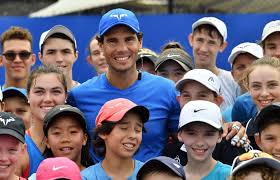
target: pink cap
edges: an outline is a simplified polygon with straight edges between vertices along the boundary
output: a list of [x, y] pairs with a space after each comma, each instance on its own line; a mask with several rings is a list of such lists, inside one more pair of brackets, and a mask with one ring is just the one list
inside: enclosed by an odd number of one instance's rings
[[36, 173], [36, 179], [39, 180], [54, 180], [60, 178], [64, 178], [72, 180], [81, 180], [80, 170], [76, 163], [69, 159], [65, 157], [57, 157], [53, 158], [48, 158], [42, 161], [39, 166]]
[[117, 98], [119, 99], [114, 99], [106, 102], [101, 108], [96, 118], [96, 120], [95, 122], [96, 126], [100, 125], [103, 121], [107, 121], [116, 122], [120, 121], [128, 111], [132, 110], [137, 113], [139, 114], [139, 115], [142, 119], [143, 123], [145, 123], [149, 118], [149, 113], [148, 109], [143, 106], [139, 106], [131, 101], [127, 99], [121, 98]]

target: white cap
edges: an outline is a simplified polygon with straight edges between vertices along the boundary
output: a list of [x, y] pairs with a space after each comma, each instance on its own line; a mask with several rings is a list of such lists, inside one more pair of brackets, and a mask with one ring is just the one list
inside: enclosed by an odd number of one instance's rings
[[262, 37], [261, 41], [263, 41], [271, 34], [275, 32], [280, 32], [280, 20], [274, 20], [276, 21], [271, 21], [265, 25], [265, 26], [262, 33]]
[[2, 91], [0, 86], [0, 101], [2, 101], [3, 97]]
[[176, 88], [179, 92], [180, 91], [188, 80], [193, 80], [198, 82], [205, 86], [212, 91], [216, 92], [219, 96], [221, 93], [221, 83], [219, 79], [215, 74], [208, 70], [204, 69], [195, 69], [188, 71], [183, 77], [183, 78], [179, 80], [176, 84]]
[[236, 57], [240, 54], [244, 53], [248, 53], [254, 56], [258, 59], [263, 57], [263, 50], [261, 46], [255, 43], [246, 42], [242, 43], [233, 48], [230, 55], [228, 59], [228, 62], [232, 65]]
[[41, 48], [44, 42], [52, 35], [56, 33], [61, 33], [65, 35], [71, 39], [74, 43], [75, 47], [75, 49], [77, 49], [77, 45], [76, 40], [74, 36], [74, 35], [71, 30], [66, 27], [62, 25], [56, 25], [54, 26], [50, 29], [42, 33], [40, 39], [39, 44], [39, 48], [41, 51]]
[[216, 28], [223, 38], [224, 42], [226, 41], [227, 37], [227, 28], [224, 22], [217, 18], [213, 17], [204, 17], [200, 19], [199, 20], [192, 24], [192, 30], [193, 32], [195, 28], [199, 26], [204, 24], [208, 24], [212, 25]]
[[208, 124], [213, 127], [220, 130], [222, 129], [223, 125], [221, 112], [219, 106], [209, 101], [199, 100], [194, 100], [196, 101], [191, 101], [184, 105], [181, 111], [179, 121], [179, 129], [188, 124], [194, 122], [202, 122]]

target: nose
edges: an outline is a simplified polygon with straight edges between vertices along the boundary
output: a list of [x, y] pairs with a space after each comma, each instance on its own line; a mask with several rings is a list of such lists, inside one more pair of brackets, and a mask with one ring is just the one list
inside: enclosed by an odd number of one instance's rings
[[206, 43], [204, 43], [206, 42], [202, 43], [200, 47], [200, 51], [206, 52], [208, 49], [208, 47]]
[[61, 141], [64, 142], [69, 142], [70, 140], [69, 136], [70, 137], [69, 133], [64, 133], [62, 136], [62, 137]]
[[268, 89], [265, 87], [264, 86], [261, 90], [261, 95], [260, 93], [261, 97], [267, 97], [269, 94]]
[[8, 157], [7, 153], [6, 153], [2, 151], [0, 153], [0, 161], [2, 161], [2, 162], [7, 160], [8, 158]]
[[120, 51], [127, 51], [128, 48], [126, 43], [124, 42], [119, 42], [117, 45], [117, 50]]
[[51, 102], [52, 100], [52, 96], [50, 92], [46, 92], [43, 98], [44, 102]]
[[57, 64], [61, 64], [62, 63], [64, 58], [62, 54], [58, 52], [56, 55], [56, 58], [55, 56], [56, 59], [55, 58]]
[[136, 136], [136, 131], [134, 129], [130, 129], [128, 134], [129, 138], [135, 138]]

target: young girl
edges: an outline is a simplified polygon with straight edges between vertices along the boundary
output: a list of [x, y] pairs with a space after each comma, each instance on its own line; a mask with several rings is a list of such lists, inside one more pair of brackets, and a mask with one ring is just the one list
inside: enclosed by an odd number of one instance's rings
[[[246, 85], [259, 112], [265, 107], [272, 104], [274, 102], [279, 102], [280, 100], [280, 60], [277, 59], [272, 57], [264, 57], [260, 59], [257, 59], [259, 60], [253, 62], [251, 66], [248, 68], [247, 73], [245, 80]], [[248, 125], [251, 120], [247, 123], [246, 132], [249, 137], [250, 142], [251, 140], [251, 146], [255, 149], [259, 149], [259, 148], [256, 144], [254, 138], [254, 134], [251, 134], [250, 130], [248, 127]]]
[[90, 162], [89, 151], [89, 138], [86, 131], [86, 121], [84, 116], [82, 112], [78, 109], [69, 105], [57, 105], [47, 113], [44, 119], [44, 126], [43, 130], [46, 137], [46, 144], [47, 146], [45, 150], [44, 154], [46, 158], [53, 157], [67, 157], [76, 163], [81, 171], [93, 163]]
[[41, 66], [31, 72], [27, 84], [27, 93], [31, 111], [31, 128], [27, 132], [25, 138], [26, 138], [27, 150], [21, 164], [20, 171], [25, 177], [27, 177], [36, 172], [37, 169], [40, 163], [44, 158], [42, 154], [46, 148], [45, 141], [45, 136], [43, 130], [43, 119], [47, 112], [51, 109], [56, 105], [65, 103], [67, 95], [67, 86], [65, 78], [63, 74], [60, 70], [53, 66]]
[[105, 103], [100, 110], [95, 122], [96, 126], [95, 130], [94, 147], [95, 152], [105, 158], [101, 162], [82, 171], [81, 173], [83, 179], [109, 180], [109, 179], [120, 180], [136, 180], [136, 174], [143, 163], [133, 159], [133, 156], [140, 146], [142, 139], [142, 132], [144, 127], [144, 123], [149, 119], [149, 110], [143, 106], [139, 106], [127, 99], [120, 98], [118, 99], [111, 100]]

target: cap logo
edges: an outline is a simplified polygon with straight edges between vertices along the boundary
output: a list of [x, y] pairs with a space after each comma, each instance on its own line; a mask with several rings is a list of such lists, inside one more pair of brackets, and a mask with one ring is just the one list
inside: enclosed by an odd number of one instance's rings
[[60, 166], [56, 167], [55, 164], [52, 169], [54, 171], [56, 171], [63, 168], [67, 168], [67, 166]]
[[194, 109], [194, 113], [196, 113], [203, 110], [207, 110], [205, 109]]
[[167, 54], [168, 59], [169, 58], [176, 57], [180, 57], [180, 55], [178, 55], [172, 54], [174, 55], [170, 54]]
[[60, 107], [59, 110], [62, 111], [66, 109], [68, 109], [68, 107]]
[[129, 15], [125, 14], [113, 14], [109, 16], [112, 17], [119, 19], [117, 20], [119, 21], [123, 18], [121, 17], [126, 17]]
[[179, 169], [181, 167], [177, 164], [173, 163], [174, 166]]
[[8, 118], [9, 119], [4, 119], [0, 117], [0, 121], [6, 126], [7, 126], [9, 122], [12, 122], [16, 120], [12, 117]]
[[214, 78], [213, 77], [209, 77], [208, 81], [210, 81], [214, 83]]

